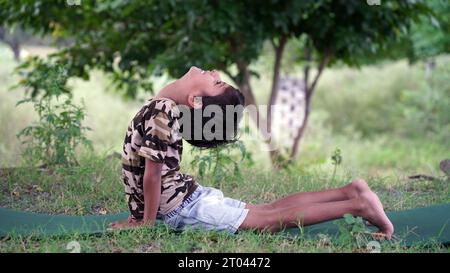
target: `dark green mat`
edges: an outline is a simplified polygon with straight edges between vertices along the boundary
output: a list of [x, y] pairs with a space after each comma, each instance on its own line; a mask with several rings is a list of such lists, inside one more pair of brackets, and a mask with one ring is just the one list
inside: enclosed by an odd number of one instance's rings
[[[387, 215], [392, 222], [395, 228], [394, 239], [399, 240], [401, 245], [407, 246], [428, 244], [433, 243], [439, 243], [445, 245], [450, 245], [450, 203], [447, 204], [437, 205], [433, 206], [408, 210], [388, 212]], [[307, 237], [316, 236], [319, 234], [325, 234], [334, 236], [339, 235], [338, 226], [331, 221], [330, 221], [319, 224], [305, 227], [303, 232]], [[290, 229], [286, 231], [288, 234], [295, 235], [300, 234], [300, 229]]]
[[[0, 208], [0, 237], [14, 234], [19, 235], [28, 235], [43, 236], [73, 234], [87, 234], [104, 233], [110, 222], [121, 219], [125, 219], [129, 213], [123, 213], [100, 216], [76, 216], [40, 214], [25, 212], [14, 211], [9, 209]], [[450, 243], [450, 203], [435, 206], [395, 212], [389, 212], [388, 215], [395, 227], [395, 236], [399, 239], [401, 244], [407, 246], [437, 242], [447, 245]], [[333, 236], [338, 235], [338, 227], [331, 221], [303, 228], [302, 232], [307, 238], [312, 238], [320, 234], [326, 234]], [[285, 230], [284, 233], [290, 236], [295, 236], [301, 234], [300, 229], [296, 228]]]

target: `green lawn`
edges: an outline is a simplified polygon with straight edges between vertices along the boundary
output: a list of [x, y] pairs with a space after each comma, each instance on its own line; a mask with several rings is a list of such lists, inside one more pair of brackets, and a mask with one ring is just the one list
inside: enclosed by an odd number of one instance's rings
[[[273, 172], [268, 167], [268, 157], [258, 149], [258, 143], [247, 142], [248, 151], [252, 152], [255, 164], [242, 168], [243, 180], [232, 176], [220, 185], [226, 195], [251, 203], [268, 202], [295, 191], [310, 191], [342, 186], [355, 177], [363, 177], [380, 197], [388, 210], [398, 210], [450, 202], [449, 182], [439, 170], [439, 162], [450, 155], [448, 116], [439, 103], [447, 103], [450, 96], [449, 77], [449, 56], [443, 56], [438, 59], [438, 67], [433, 80], [433, 88], [427, 89], [421, 63], [410, 67], [404, 62], [389, 63], [356, 70], [345, 68], [330, 69], [325, 72], [314, 99], [313, 111], [306, 136], [303, 140], [298, 161], [288, 170]], [[80, 166], [69, 168], [60, 167], [43, 171], [31, 168], [2, 169], [0, 176], [0, 206], [28, 211], [77, 215], [118, 212], [127, 210], [120, 174], [120, 160], [107, 157], [112, 151], [120, 151], [123, 135], [130, 119], [141, 105], [142, 101], [124, 101], [120, 96], [109, 90], [108, 80], [99, 72], [94, 72], [89, 83], [76, 80], [71, 82], [78, 101], [84, 100], [87, 111], [86, 125], [94, 130], [87, 135], [94, 142], [94, 151], [81, 150], [79, 154]], [[0, 239], [0, 252], [65, 252], [66, 244], [74, 239], [80, 242], [82, 252], [334, 252], [365, 251], [352, 245], [343, 245], [336, 241], [323, 239], [319, 240], [289, 239], [274, 235], [243, 232], [236, 236], [222, 233], [190, 231], [179, 234], [162, 227], [109, 233], [103, 236], [70, 235], [62, 237], [40, 238], [12, 236]], [[8, 91], [8, 87], [17, 81], [11, 73], [15, 65], [9, 52], [0, 45], [0, 164], [1, 168], [26, 166], [20, 155], [22, 147], [15, 134], [36, 118], [29, 104], [15, 108], [15, 104], [23, 95], [18, 91]], [[398, 252], [448, 252], [447, 248], [437, 246], [402, 248], [396, 241], [383, 243], [381, 251]], [[330, 156], [336, 147], [342, 149], [343, 161], [334, 177]], [[266, 97], [268, 84], [263, 80], [271, 77], [263, 76], [254, 82], [254, 90], [261, 90], [258, 99], [262, 102]], [[409, 180], [407, 176], [419, 173], [435, 176], [438, 180], [430, 181]], [[183, 165], [185, 172], [197, 175], [188, 163], [192, 158], [187, 144]], [[205, 186], [219, 186], [208, 175], [198, 181]], [[438, 97], [433, 100], [420, 99], [425, 91]], [[421, 109], [432, 109], [425, 116]], [[162, 80], [157, 84], [162, 85], [166, 81]]]

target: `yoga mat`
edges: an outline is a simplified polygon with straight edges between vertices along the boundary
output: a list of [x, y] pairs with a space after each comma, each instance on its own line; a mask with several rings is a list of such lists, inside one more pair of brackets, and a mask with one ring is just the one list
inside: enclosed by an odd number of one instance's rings
[[[110, 222], [127, 218], [129, 213], [122, 213], [106, 215], [79, 216], [57, 215], [51, 215], [35, 213], [15, 211], [10, 209], [0, 208], [0, 237], [4, 237], [10, 235], [24, 235], [45, 236], [75, 234], [97, 234], [104, 233]], [[395, 228], [395, 237], [400, 240], [400, 244], [406, 246], [439, 243], [446, 245], [450, 243], [450, 204], [446, 204], [414, 209], [387, 213]], [[337, 225], [331, 221], [323, 223], [301, 228], [292, 228], [284, 230], [283, 233], [289, 236], [295, 236], [303, 234], [307, 238], [316, 238], [320, 234], [325, 234], [336, 237], [339, 233]]]
[[[394, 226], [394, 240], [399, 240], [400, 244], [404, 246], [423, 245], [434, 243], [438, 243], [447, 246], [450, 244], [450, 203], [421, 208], [412, 209], [408, 210], [387, 212], [387, 214]], [[303, 234], [308, 237], [313, 237], [322, 234], [333, 236], [339, 236], [338, 226], [332, 221], [330, 221], [310, 226], [304, 227]], [[298, 229], [287, 229], [285, 232], [291, 235], [299, 235], [303, 232]], [[371, 227], [372, 232], [377, 228]]]

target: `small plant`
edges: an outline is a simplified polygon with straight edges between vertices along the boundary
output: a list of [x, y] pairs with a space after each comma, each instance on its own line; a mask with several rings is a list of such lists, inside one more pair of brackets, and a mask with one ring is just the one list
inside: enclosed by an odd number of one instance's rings
[[364, 220], [360, 217], [355, 217], [350, 214], [345, 214], [343, 219], [333, 221], [338, 226], [339, 234], [337, 240], [340, 245], [359, 249], [366, 248], [367, 244], [372, 241], [371, 231], [365, 226]]
[[208, 173], [212, 176], [214, 186], [219, 186], [222, 181], [226, 178], [229, 179], [231, 177], [241, 181], [242, 175], [241, 168], [242, 164], [246, 164], [250, 165], [253, 164], [252, 156], [246, 149], [242, 141], [236, 141], [238, 142], [215, 148], [206, 150], [195, 148], [194, 151], [194, 158], [190, 164], [193, 169], [197, 169], [199, 177], [202, 178]]
[[33, 103], [35, 110], [40, 118], [36, 123], [26, 127], [16, 136], [20, 138], [24, 139], [22, 143], [26, 146], [23, 156], [32, 163], [41, 164], [45, 166], [56, 165], [72, 165], [77, 163], [75, 156], [76, 147], [83, 144], [91, 147], [91, 143], [85, 136], [85, 132], [90, 129], [81, 125], [85, 117], [85, 108], [73, 104], [71, 94], [66, 92], [65, 84], [67, 80], [67, 76], [63, 67], [58, 65], [46, 66], [44, 70], [40, 72], [40, 78], [32, 77], [21, 81], [20, 85], [27, 87], [33, 86], [34, 89], [40, 89], [44, 91], [44, 95], [39, 97], [37, 96], [18, 101], [17, 105], [25, 103]]
[[342, 158], [341, 151], [339, 148], [336, 148], [331, 157], [332, 163], [334, 166], [334, 168], [332, 178], [334, 180], [336, 174], [337, 168], [342, 162]]
[[289, 157], [287, 152], [285, 153], [280, 153], [276, 155], [276, 159], [274, 165], [274, 167], [288, 171], [292, 171], [292, 165], [293, 161], [292, 158]]

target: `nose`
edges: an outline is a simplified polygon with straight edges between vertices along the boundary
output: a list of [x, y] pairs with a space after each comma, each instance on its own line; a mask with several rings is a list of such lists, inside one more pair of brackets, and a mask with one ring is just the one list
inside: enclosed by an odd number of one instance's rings
[[214, 70], [210, 71], [211, 74], [215, 80], [221, 80], [221, 78], [219, 72], [217, 70]]

